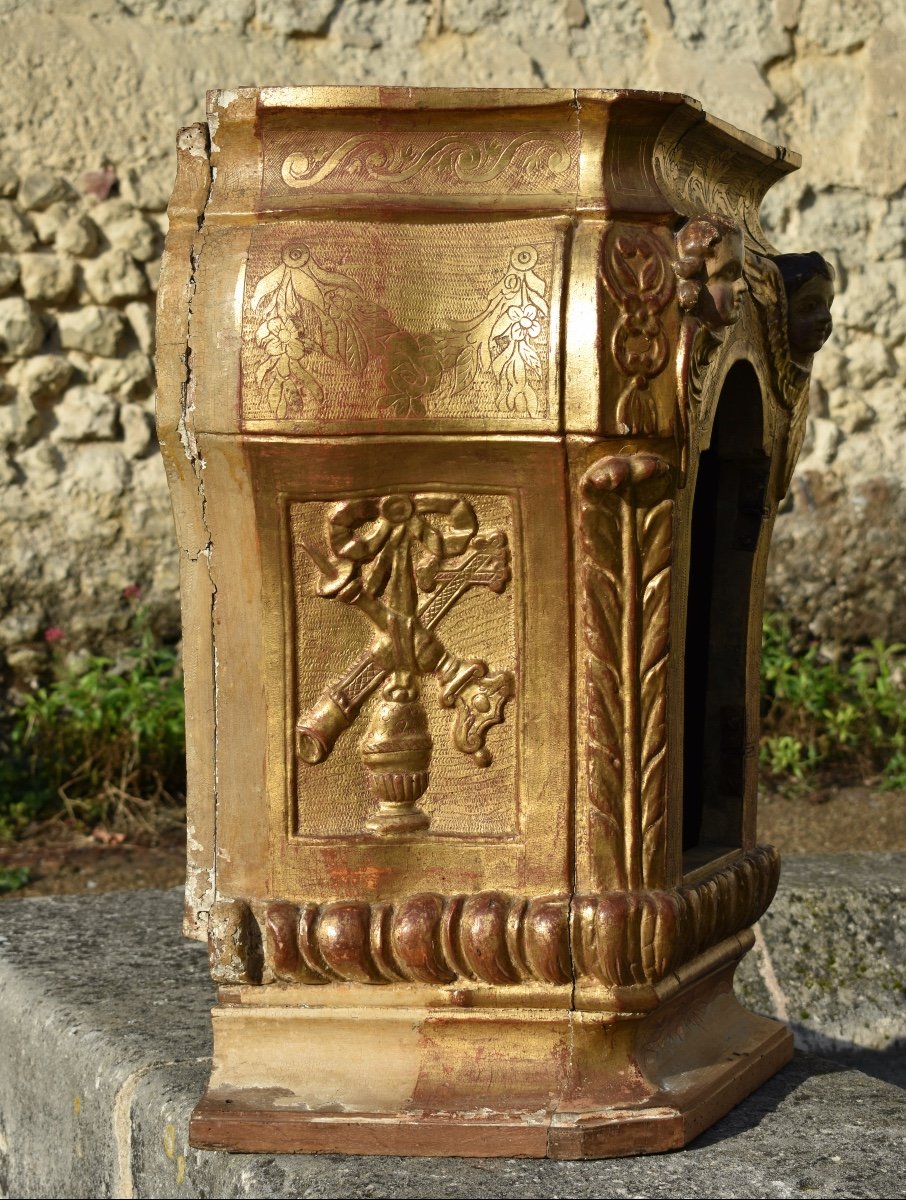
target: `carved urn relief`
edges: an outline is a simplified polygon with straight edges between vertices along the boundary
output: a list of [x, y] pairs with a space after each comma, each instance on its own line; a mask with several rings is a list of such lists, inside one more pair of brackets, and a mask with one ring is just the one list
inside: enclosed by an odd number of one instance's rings
[[777, 255], [760, 228], [757, 209], [768, 186], [798, 165], [795, 156], [708, 117], [693, 100], [661, 93], [266, 87], [211, 94], [208, 123], [182, 131], [159, 302], [159, 426], [181, 546], [189, 769], [188, 935], [207, 939], [217, 994], [213, 1076], [192, 1120], [193, 1145], [241, 1150], [592, 1157], [680, 1147], [776, 1071], [792, 1054], [788, 1030], [739, 1006], [731, 980], [778, 883], [778, 854], [754, 838], [761, 601], [770, 530], [803, 438], [811, 357], [829, 334], [833, 273], [819, 254]]

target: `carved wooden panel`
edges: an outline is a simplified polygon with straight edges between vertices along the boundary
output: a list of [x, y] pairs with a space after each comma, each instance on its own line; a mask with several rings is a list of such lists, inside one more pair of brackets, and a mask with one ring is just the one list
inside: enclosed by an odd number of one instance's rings
[[258, 227], [252, 234], [245, 271], [242, 336], [242, 411], [244, 424], [290, 421], [303, 427], [423, 426], [440, 422], [447, 426], [529, 429], [555, 428], [559, 420], [556, 357], [565, 226], [561, 219], [490, 223], [371, 224], [348, 221], [282, 223]]
[[[263, 894], [269, 885], [284, 899], [378, 898], [426, 889], [444, 892], [453, 871], [475, 891], [494, 887], [531, 895], [565, 891], [569, 884], [571, 749], [561, 735], [560, 715], [568, 703], [570, 680], [562, 665], [569, 652], [566, 509], [562, 448], [550, 439], [526, 439], [514, 456], [509, 442], [483, 439], [322, 440], [302, 471], [292, 439], [256, 438], [245, 441], [240, 452], [254, 482], [250, 496], [234, 489], [238, 458], [226, 438], [203, 439], [208, 486], [232, 488], [231, 510], [211, 511], [218, 579], [232, 581], [216, 599], [220, 656], [230, 655], [218, 695], [220, 720], [253, 731], [268, 749], [263, 764], [232, 738], [220, 745], [219, 805], [221, 836], [242, 842], [246, 852], [218, 864], [224, 887], [236, 894]], [[238, 580], [254, 577], [261, 588], [239, 589]]]
[[[321, 838], [361, 833], [375, 810], [375, 772], [367, 770], [369, 713], [378, 723], [373, 740], [393, 741], [394, 722], [423, 722], [423, 760], [417, 747], [391, 757], [400, 788], [418, 786], [415, 775], [423, 770], [425, 791], [415, 798], [433, 833], [515, 837], [519, 830], [516, 733], [521, 715], [514, 671], [519, 658], [517, 614], [524, 600], [522, 546], [511, 495], [403, 492], [393, 496], [362, 496], [336, 501], [285, 502], [289, 556], [287, 567], [294, 589], [295, 656], [289, 663], [297, 729], [294, 835]], [[410, 675], [408, 691], [417, 697], [394, 707], [391, 691], [394, 676]], [[418, 740], [410, 728], [408, 744]]]

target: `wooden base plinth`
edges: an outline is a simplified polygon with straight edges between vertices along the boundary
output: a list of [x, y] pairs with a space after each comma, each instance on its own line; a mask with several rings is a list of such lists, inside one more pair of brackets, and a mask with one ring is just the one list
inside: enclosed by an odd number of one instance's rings
[[742, 1009], [731, 991], [734, 963], [674, 993], [665, 1003], [646, 1013], [587, 1011], [558, 1007], [413, 1007], [401, 1003], [297, 1007], [283, 989], [282, 1003], [222, 1004], [214, 1011], [215, 1049], [211, 1085], [190, 1119], [190, 1143], [199, 1148], [272, 1153], [292, 1152], [485, 1157], [600, 1158], [672, 1150], [685, 1145], [768, 1079], [792, 1057], [792, 1038], [785, 1026]]

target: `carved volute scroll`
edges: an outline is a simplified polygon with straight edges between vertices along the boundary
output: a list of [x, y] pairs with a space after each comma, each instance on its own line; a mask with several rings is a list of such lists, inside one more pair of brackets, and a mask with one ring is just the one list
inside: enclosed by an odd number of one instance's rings
[[587, 729], [584, 736], [592, 854], [607, 861], [600, 874], [631, 890], [661, 886], [666, 878], [667, 732], [666, 688], [669, 642], [673, 504], [670, 464], [652, 453], [602, 457], [587, 470], [580, 483], [580, 524]]
[[772, 260], [753, 253], [747, 257], [746, 272], [764, 326], [778, 399], [789, 414], [789, 428], [784, 465], [778, 489], [779, 498], [786, 493], [804, 440], [809, 406], [809, 383], [813, 358], [830, 336], [833, 326], [830, 310], [834, 300], [834, 270], [820, 255], [813, 252], [806, 254], [778, 255]]

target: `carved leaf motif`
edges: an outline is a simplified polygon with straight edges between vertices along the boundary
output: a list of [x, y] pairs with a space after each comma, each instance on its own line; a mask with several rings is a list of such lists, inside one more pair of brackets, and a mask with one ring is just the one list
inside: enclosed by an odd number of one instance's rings
[[254, 335], [260, 358], [254, 374], [269, 407], [282, 418], [292, 405], [323, 397], [311, 371], [292, 369], [280, 361], [288, 351], [295, 362], [316, 352], [361, 375], [372, 359], [379, 359], [385, 372], [386, 391], [377, 405], [399, 416], [426, 415], [428, 398], [445, 390], [450, 396], [468, 390], [480, 373], [491, 373], [496, 379], [498, 409], [533, 416], [546, 416], [547, 405], [533, 385], [543, 380], [543, 360], [537, 349], [547, 337], [548, 304], [544, 294], [548, 285], [532, 268], [538, 261], [538, 249], [519, 245], [512, 250], [505, 274], [490, 290], [483, 310], [469, 319], [449, 322], [445, 327], [415, 334], [401, 327], [387, 310], [363, 298], [360, 286], [350, 278], [320, 266], [305, 243], [294, 242], [283, 248], [282, 263], [258, 281], [249, 304], [261, 321]]
[[263, 311], [269, 311], [276, 302], [273, 294], [283, 281], [284, 267], [281, 265], [270, 272], [259, 280], [252, 297], [251, 305], [254, 310], [258, 310], [263, 300], [268, 297], [272, 297]]
[[670, 613], [669, 609], [672, 542], [672, 500], [665, 500], [648, 511], [642, 511], [639, 528], [642, 563], [642, 637], [640, 667], [641, 757], [641, 780], [643, 856], [647, 867], [663, 851], [663, 838], [666, 815], [666, 675], [668, 658]]
[[622, 836], [622, 725], [620, 648], [623, 593], [620, 577], [621, 563], [619, 519], [614, 507], [585, 499], [582, 510], [581, 535], [584, 559], [583, 578], [585, 597], [583, 624], [586, 649], [588, 653], [586, 672], [586, 701], [588, 712], [588, 793], [592, 811], [606, 827], [605, 837], [616, 839]]
[[669, 347], [661, 314], [673, 293], [674, 283], [665, 249], [657, 237], [637, 227], [615, 223], [609, 229], [602, 246], [600, 276], [606, 290], [619, 307], [620, 315], [612, 334], [611, 349], [616, 367], [628, 382], [617, 402], [616, 428], [619, 433], [652, 434], [668, 432], [660, 429], [657, 405], [650, 391], [650, 383], [663, 371], [668, 359]]
[[642, 888], [663, 877], [663, 828], [666, 818], [666, 679], [669, 644], [669, 615], [673, 501], [662, 495], [670, 477], [667, 463], [654, 455], [640, 454], [601, 458], [582, 479], [581, 526], [584, 594], [583, 625], [585, 637], [588, 722], [586, 762], [591, 819], [604, 824], [599, 833], [591, 829], [596, 860], [606, 854], [618, 885], [625, 888]]
[[480, 363], [479, 347], [468, 341], [460, 352], [455, 363], [454, 373], [453, 394], [457, 394], [467, 389], [473, 382], [478, 372]]

